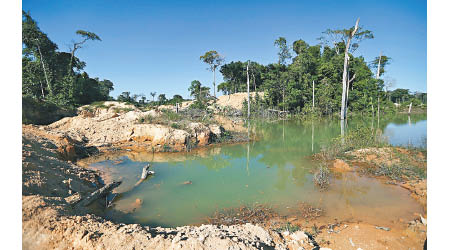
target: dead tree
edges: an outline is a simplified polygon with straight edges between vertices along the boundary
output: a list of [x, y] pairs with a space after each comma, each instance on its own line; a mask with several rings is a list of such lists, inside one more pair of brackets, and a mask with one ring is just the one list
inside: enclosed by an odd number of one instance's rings
[[355, 26], [353, 30], [349, 35], [347, 39], [345, 51], [344, 64], [343, 74], [342, 85], [342, 89], [341, 108], [341, 112], [340, 117], [342, 120], [346, 118], [346, 104], [347, 98], [346, 100], [347, 92], [347, 82], [348, 72], [347, 74], [348, 69], [349, 51], [352, 38], [353, 38], [357, 31], [359, 22], [359, 17], [356, 22]]
[[247, 119], [251, 118], [250, 117], [250, 94], [249, 90], [250, 88], [249, 73], [249, 65], [250, 61], [248, 61], [247, 68], [247, 88], [248, 100], [247, 107], [248, 105], [248, 110]]

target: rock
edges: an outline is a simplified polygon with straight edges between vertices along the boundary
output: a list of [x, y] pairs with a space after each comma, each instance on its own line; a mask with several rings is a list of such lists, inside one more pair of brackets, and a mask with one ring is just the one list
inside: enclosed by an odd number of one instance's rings
[[224, 132], [225, 131], [223, 127], [218, 125], [212, 124], [213, 125], [209, 125], [209, 127], [212, 133], [218, 138], [222, 137], [222, 136]]
[[383, 230], [387, 231], [390, 231], [390, 228], [386, 227], [383, 227], [377, 226], [374, 228]]
[[420, 217], [422, 224], [424, 224], [426, 227], [427, 223], [427, 219], [423, 217], [422, 216], [421, 214]]
[[138, 198], [135, 200], [135, 203], [138, 205], [142, 205], [143, 204], [143, 200]]
[[296, 231], [295, 233], [291, 234], [291, 238], [297, 241], [306, 240], [308, 239], [308, 236], [302, 231]]
[[186, 181], [181, 184], [185, 185], [188, 185], [192, 184], [192, 181]]

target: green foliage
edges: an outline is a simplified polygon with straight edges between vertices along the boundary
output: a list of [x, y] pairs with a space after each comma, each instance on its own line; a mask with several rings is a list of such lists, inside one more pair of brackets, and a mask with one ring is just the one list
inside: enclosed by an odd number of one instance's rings
[[195, 80], [191, 82], [191, 86], [187, 89], [190, 91], [190, 95], [194, 97], [196, 101], [203, 102], [207, 100], [210, 96], [209, 89], [210, 91], [210, 88], [202, 86], [201, 82], [197, 80]]
[[278, 57], [279, 57], [278, 64], [282, 64], [284, 65], [286, 64], [286, 60], [291, 58], [290, 49], [287, 45], [286, 43], [286, 39], [283, 37], [279, 37], [276, 41], [275, 39], [274, 45], [278, 47], [279, 48]]
[[72, 116], [76, 115], [76, 109], [72, 108], [62, 108], [50, 102], [40, 101], [28, 96], [24, 96], [22, 99], [22, 123], [27, 124], [31, 124], [44, 125], [52, 123], [64, 117], [68, 116]]
[[332, 139], [331, 143], [326, 146], [322, 147], [321, 151], [319, 155], [322, 160], [333, 160], [344, 155], [345, 152], [349, 151], [363, 148], [376, 147], [384, 147], [388, 145], [384, 138], [380, 135], [375, 133], [372, 129], [364, 126], [358, 126], [348, 131], [344, 136], [340, 136], [336, 138]]
[[[81, 72], [84, 68], [87, 65], [74, 55], [76, 49], [81, 48], [81, 44], [88, 40], [101, 40], [96, 34], [86, 31], [78, 31], [76, 32], [84, 38], [83, 42], [75, 43], [72, 53], [58, 51], [57, 45], [50, 40], [46, 34], [42, 32], [38, 26], [36, 21], [32, 19], [29, 13], [22, 12], [22, 88], [22, 96], [28, 104], [32, 99], [42, 107], [47, 107], [40, 110], [32, 110], [43, 117], [47, 116], [46, 112], [48, 107], [54, 106], [58, 109], [63, 110], [72, 110], [76, 107], [98, 101], [110, 100], [109, 92], [113, 90], [113, 83], [108, 80], [100, 80], [97, 78], [90, 78], [86, 72]], [[25, 122], [41, 122], [48, 119], [37, 118], [35, 114], [24, 114], [24, 117], [29, 117]], [[24, 113], [30, 111], [30, 109], [23, 109]], [[29, 120], [30, 117], [36, 117], [36, 120]]]
[[219, 66], [223, 63], [224, 59], [220, 56], [218, 52], [213, 50], [214, 51], [208, 51], [202, 56], [200, 56], [200, 60], [210, 65], [210, 70], [213, 71]]
[[281, 233], [287, 231], [290, 233], [293, 233], [302, 229], [297, 225], [294, 225], [289, 222], [288, 221], [285, 225], [278, 227], [274, 229], [276, 232]]

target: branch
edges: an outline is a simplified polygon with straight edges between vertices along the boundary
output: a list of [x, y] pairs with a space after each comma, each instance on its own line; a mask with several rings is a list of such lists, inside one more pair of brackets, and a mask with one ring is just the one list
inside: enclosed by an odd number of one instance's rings
[[355, 34], [358, 28], [358, 26], [360, 18], [358, 17], [357, 21], [356, 22], [355, 27], [351, 35], [353, 37]]
[[355, 78], [356, 76], [356, 72], [349, 81], [349, 85]]

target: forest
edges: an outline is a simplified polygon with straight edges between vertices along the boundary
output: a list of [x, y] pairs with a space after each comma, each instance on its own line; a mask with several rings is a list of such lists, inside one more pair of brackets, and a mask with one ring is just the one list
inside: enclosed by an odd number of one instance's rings
[[[193, 80], [188, 89], [191, 97], [198, 101], [193, 107], [204, 108], [206, 103], [216, 97], [216, 90], [226, 95], [240, 92], [255, 91], [264, 92], [264, 98], [251, 101], [258, 104], [257, 107], [269, 108], [298, 114], [313, 112], [320, 115], [329, 115], [341, 112], [374, 113], [376, 109], [382, 112], [392, 112], [396, 109], [394, 103], [426, 107], [426, 93], [412, 92], [407, 89], [394, 89], [395, 79], [384, 76], [392, 59], [380, 52], [380, 56], [367, 61], [362, 55], [357, 57], [353, 55], [365, 40], [375, 38], [371, 31], [358, 27], [359, 18], [355, 27], [339, 30], [327, 30], [322, 33], [316, 45], [311, 45], [300, 39], [289, 44], [284, 37], [279, 37], [274, 43], [278, 50], [278, 61], [265, 65], [252, 61], [231, 61], [225, 64], [225, 59], [216, 51], [208, 51], [199, 58], [207, 64], [214, 77], [211, 94], [211, 89], [197, 80]], [[92, 32], [77, 29], [78, 41], [73, 41], [68, 52], [60, 51], [58, 47], [39, 27], [36, 21], [24, 10], [22, 16], [22, 89], [23, 123], [47, 123], [74, 112], [77, 107], [99, 101], [114, 100], [129, 102], [138, 105], [151, 105], [174, 104], [187, 100], [178, 94], [169, 99], [164, 93], [150, 92], [148, 98], [143, 94], [133, 94], [125, 91], [115, 99], [109, 95], [114, 88], [112, 80], [89, 76], [84, 70], [87, 64], [76, 56], [76, 52], [91, 42], [101, 42], [101, 38]], [[223, 81], [216, 86], [216, 71], [222, 73]], [[57, 117], [46, 117], [50, 115]]]

